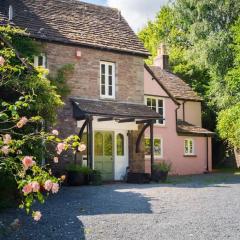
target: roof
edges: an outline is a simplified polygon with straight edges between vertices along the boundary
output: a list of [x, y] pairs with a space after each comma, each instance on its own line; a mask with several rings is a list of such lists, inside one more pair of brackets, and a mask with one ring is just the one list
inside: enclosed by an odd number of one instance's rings
[[154, 75], [158, 80], [165, 88], [164, 91], [166, 88], [168, 92], [176, 99], [183, 100], [202, 101], [202, 98], [195, 92], [192, 89], [188, 84], [176, 75], [160, 68], [161, 67], [153, 66], [149, 66], [149, 68], [153, 73]]
[[145, 105], [139, 104], [126, 103], [122, 103], [114, 101], [108, 101], [92, 100], [76, 98], [71, 98], [72, 103], [73, 101], [74, 112], [74, 116], [77, 120], [78, 119], [84, 118], [85, 115], [101, 116], [114, 117], [125, 118], [148, 119], [159, 119], [160, 115]]
[[26, 29], [30, 36], [41, 40], [52, 41], [68, 44], [76, 44], [78, 45], [118, 51], [146, 56], [149, 56], [149, 52], [146, 50], [141, 42], [117, 9], [82, 2], [75, 0], [0, 0], [0, 23], [2, 24], [6, 22], [6, 16], [8, 16], [8, 8], [10, 4], [13, 6], [14, 12], [13, 24], [23, 29]]
[[215, 135], [215, 133], [201, 127], [193, 125], [187, 122], [180, 120], [178, 120], [177, 125], [177, 133], [180, 135], [186, 135], [203, 136], [211, 136]]

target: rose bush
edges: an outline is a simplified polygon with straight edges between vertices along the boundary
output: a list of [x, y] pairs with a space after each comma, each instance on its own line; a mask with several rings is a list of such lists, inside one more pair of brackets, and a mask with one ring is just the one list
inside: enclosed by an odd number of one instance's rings
[[[56, 153], [52, 157], [52, 159], [55, 163], [58, 162], [58, 156], [64, 151], [71, 149], [75, 151], [76, 149], [81, 150], [85, 149], [84, 145], [79, 141], [79, 136], [71, 136], [65, 139], [60, 139], [58, 136], [58, 130], [53, 130], [50, 134], [42, 130], [38, 131], [37, 132], [35, 127], [33, 132], [24, 133], [24, 129], [28, 124], [34, 126], [42, 120], [39, 116], [32, 117], [29, 119], [19, 114], [24, 108], [31, 108], [31, 102], [35, 100], [29, 96], [23, 96], [16, 103], [12, 104], [5, 102], [1, 102], [2, 109], [0, 112], [0, 169], [13, 175], [17, 183], [18, 188], [22, 195], [22, 202], [19, 207], [26, 209], [27, 213], [29, 213], [34, 202], [37, 200], [41, 203], [44, 203], [45, 199], [51, 192], [53, 194], [58, 193], [61, 181], [64, 177], [58, 179], [52, 175], [50, 170], [45, 166], [40, 166], [41, 160], [36, 158], [38, 157], [25, 155], [25, 146], [33, 141], [40, 140], [44, 141], [45, 145], [56, 145]], [[38, 211], [32, 211], [33, 218], [37, 221], [41, 219], [41, 213]]]

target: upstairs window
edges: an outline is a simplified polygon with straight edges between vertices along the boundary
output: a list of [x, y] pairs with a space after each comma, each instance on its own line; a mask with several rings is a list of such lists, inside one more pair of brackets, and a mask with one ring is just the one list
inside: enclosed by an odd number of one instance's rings
[[194, 150], [195, 151], [194, 143], [193, 139], [185, 139], [184, 142], [184, 155], [189, 156], [193, 155], [195, 154]]
[[101, 76], [100, 83], [100, 94], [101, 98], [105, 98], [114, 99], [115, 97], [115, 65], [114, 63], [106, 62], [100, 62], [100, 78]]
[[47, 69], [47, 59], [45, 54], [41, 54], [38, 56], [34, 56], [34, 67], [42, 67], [46, 69]]
[[160, 120], [159, 118], [158, 122], [160, 125], [165, 125], [165, 119], [164, 121], [165, 116], [164, 101], [163, 99], [155, 97], [146, 97], [146, 105], [153, 110], [160, 114]]
[[11, 4], [9, 7], [9, 11], [8, 16], [10, 22], [13, 18], [13, 8]]

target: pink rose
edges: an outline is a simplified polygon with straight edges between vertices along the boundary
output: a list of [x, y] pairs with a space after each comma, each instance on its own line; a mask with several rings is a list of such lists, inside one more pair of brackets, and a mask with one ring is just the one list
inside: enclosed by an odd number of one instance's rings
[[58, 163], [59, 162], [59, 158], [58, 157], [54, 157], [53, 161], [55, 162], [53, 163]]
[[6, 133], [3, 137], [3, 140], [4, 144], [8, 145], [11, 141], [11, 135], [7, 134]]
[[1, 148], [1, 152], [2, 151], [4, 155], [8, 155], [10, 151], [9, 146], [4, 146]]
[[0, 65], [3, 66], [5, 62], [5, 60], [1, 55], [0, 57]]
[[82, 152], [86, 150], [86, 145], [84, 144], [80, 144], [78, 148], [78, 151]]
[[66, 144], [65, 146], [65, 143], [58, 143], [57, 148], [57, 154], [59, 154], [60, 155], [65, 148]]
[[38, 192], [40, 190], [40, 186], [38, 182], [36, 181], [35, 181], [31, 183], [33, 193], [34, 192]]
[[16, 124], [18, 128], [22, 128], [28, 121], [29, 120], [25, 117], [22, 117], [18, 122], [17, 124]]
[[37, 211], [33, 213], [33, 218], [35, 221], [39, 221], [41, 219], [42, 215], [40, 211]]
[[22, 191], [22, 192], [27, 195], [28, 194], [32, 192], [32, 187], [31, 183], [26, 184], [23, 188]]
[[31, 167], [37, 162], [33, 161], [33, 157], [31, 156], [25, 156], [22, 161], [25, 171], [26, 170]]
[[53, 129], [52, 134], [58, 136], [59, 134], [58, 130], [54, 130]]
[[59, 184], [57, 183], [53, 183], [52, 186], [52, 193], [54, 194], [58, 192], [59, 190]]
[[45, 190], [50, 191], [52, 188], [53, 184], [51, 180], [47, 180], [44, 184], [44, 186]]

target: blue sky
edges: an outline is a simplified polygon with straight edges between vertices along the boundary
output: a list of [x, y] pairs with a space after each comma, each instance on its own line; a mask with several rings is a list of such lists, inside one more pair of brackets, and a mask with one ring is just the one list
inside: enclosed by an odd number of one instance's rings
[[138, 32], [141, 28], [145, 26], [149, 20], [153, 20], [156, 15], [156, 14], [160, 9], [162, 6], [168, 2], [168, 0], [82, 0], [82, 1], [96, 4], [109, 6], [111, 7], [118, 8], [135, 32]]

